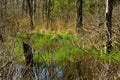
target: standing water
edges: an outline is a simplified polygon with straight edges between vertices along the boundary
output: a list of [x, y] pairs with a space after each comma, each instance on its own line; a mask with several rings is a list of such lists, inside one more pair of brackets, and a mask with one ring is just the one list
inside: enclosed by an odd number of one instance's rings
[[[40, 65], [40, 67], [36, 68], [37, 67], [33, 67], [33, 69], [32, 73], [33, 77], [32, 76], [33, 80], [62, 80], [63, 72], [61, 71], [61, 67], [59, 66], [50, 66]], [[21, 73], [25, 72], [23, 70], [23, 66], [21, 65], [17, 65], [15, 75], [13, 76], [13, 80], [22, 80], [22, 79], [24, 75]]]

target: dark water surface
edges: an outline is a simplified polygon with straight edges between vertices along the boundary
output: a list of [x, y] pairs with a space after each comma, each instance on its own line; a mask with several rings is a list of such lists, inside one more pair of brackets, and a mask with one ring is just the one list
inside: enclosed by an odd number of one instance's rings
[[[34, 74], [33, 79], [34, 80], [62, 80], [63, 73], [60, 66], [50, 66], [40, 65], [40, 67], [36, 68], [38, 67], [33, 67], [33, 76]], [[19, 64], [19, 65], [16, 66], [16, 71], [14, 77], [13, 75], [13, 80], [17, 80], [22, 79], [23, 75], [22, 76], [23, 70], [23, 66]], [[51, 79], [51, 78], [52, 78], [53, 79]]]

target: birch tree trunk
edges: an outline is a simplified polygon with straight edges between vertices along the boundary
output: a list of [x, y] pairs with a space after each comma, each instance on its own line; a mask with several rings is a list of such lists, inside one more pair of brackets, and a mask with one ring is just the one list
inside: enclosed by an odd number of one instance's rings
[[106, 19], [105, 23], [106, 31], [106, 47], [105, 45], [106, 49], [105, 47], [106, 51], [106, 52], [110, 53], [112, 49], [112, 18], [113, 4], [113, 0], [106, 0], [106, 11], [105, 15]]

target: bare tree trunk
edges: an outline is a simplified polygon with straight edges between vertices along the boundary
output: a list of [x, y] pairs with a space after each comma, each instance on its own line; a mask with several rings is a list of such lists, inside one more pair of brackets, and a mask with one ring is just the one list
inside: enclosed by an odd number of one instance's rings
[[48, 0], [47, 5], [48, 3], [47, 9], [48, 7], [47, 11], [47, 15], [49, 21], [50, 20], [51, 12], [51, 0]]
[[29, 9], [29, 13], [30, 19], [31, 29], [34, 29], [33, 18], [33, 0], [27, 0], [27, 4], [29, 5], [27, 5]]
[[47, 0], [44, 0], [43, 2], [42, 13], [43, 23], [44, 25], [45, 21], [47, 13]]
[[37, 2], [37, 0], [34, 0], [34, 16], [36, 14]]
[[0, 1], [0, 20], [3, 20], [3, 1]]
[[4, 41], [3, 38], [2, 34], [0, 32], [0, 41], [3, 42]]
[[24, 15], [24, 11], [26, 10], [25, 2], [27, 1], [23, 0], [22, 3], [22, 15]]
[[77, 21], [76, 25], [76, 29], [78, 34], [81, 33], [79, 32], [83, 30], [81, 30], [82, 28], [82, 3], [83, 1], [82, 0], [78, 0], [76, 1], [77, 13], [77, 18], [76, 23]]
[[5, 0], [4, 4], [5, 6], [5, 7], [4, 11], [5, 9], [4, 14], [5, 18], [7, 15], [7, 0]]
[[46, 13], [47, 24], [46, 29], [48, 29], [48, 25], [50, 24], [51, 14], [51, 0], [48, 0], [47, 3], [46, 7], [47, 11], [46, 9], [47, 15]]
[[106, 0], [106, 14], [105, 12], [106, 19], [106, 23], [105, 21], [106, 25], [105, 28], [106, 26], [106, 39], [107, 37], [106, 44], [106, 52], [110, 53], [112, 49], [112, 18], [113, 4], [113, 0]]

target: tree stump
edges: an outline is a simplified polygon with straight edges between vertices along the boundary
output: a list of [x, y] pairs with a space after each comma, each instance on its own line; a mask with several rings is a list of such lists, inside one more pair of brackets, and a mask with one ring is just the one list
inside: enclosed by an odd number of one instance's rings
[[23, 47], [25, 60], [25, 67], [23, 73], [23, 80], [32, 80], [33, 78], [33, 74], [32, 76], [33, 72], [32, 74], [33, 64], [33, 56], [32, 49], [30, 45], [23, 42]]

